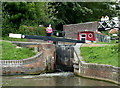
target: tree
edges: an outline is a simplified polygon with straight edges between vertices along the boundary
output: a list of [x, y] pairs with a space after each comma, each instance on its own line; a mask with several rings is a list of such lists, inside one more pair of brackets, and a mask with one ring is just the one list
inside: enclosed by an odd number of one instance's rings
[[111, 7], [112, 4], [116, 4], [114, 3], [109, 3], [101, 2], [103, 3], [99, 2], [98, 3], [94, 2], [51, 2], [47, 4], [49, 4], [49, 7], [47, 8], [54, 8], [54, 10], [51, 16], [52, 16], [54, 23], [56, 26], [60, 24], [72, 24], [86, 22], [92, 21], [96, 21], [100, 19], [102, 15], [106, 16], [107, 14], [109, 17], [116, 16], [116, 11], [112, 8]]
[[21, 25], [34, 26], [38, 26], [38, 24], [44, 24], [46, 27], [48, 24], [52, 24], [53, 29], [60, 30], [62, 30], [62, 25], [65, 24], [74, 24], [79, 23], [92, 21], [96, 21], [100, 19], [102, 15], [107, 15], [110, 17], [117, 15], [116, 14], [116, 10], [110, 7], [110, 6], [115, 3], [108, 3], [102, 2], [103, 3], [97, 2], [99, 3], [87, 2], [3, 2], [2, 6], [3, 14], [3, 35], [6, 34], [10, 33], [8, 32], [18, 33], [16, 32], [20, 30], [18, 30]]
[[3, 10], [2, 8], [3, 12], [3, 31], [2, 29], [3, 35], [10, 33], [10, 32], [15, 33], [18, 31], [20, 25], [36, 26], [38, 26], [38, 24], [45, 24], [45, 25], [49, 23], [50, 20], [48, 15], [46, 15], [45, 10], [46, 9], [45, 4], [44, 2], [5, 2], [2, 4]]

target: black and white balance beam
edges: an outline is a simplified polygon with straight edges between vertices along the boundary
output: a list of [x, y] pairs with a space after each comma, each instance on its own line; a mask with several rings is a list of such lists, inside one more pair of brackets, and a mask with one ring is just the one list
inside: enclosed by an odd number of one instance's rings
[[66, 42], [79, 43], [85, 43], [85, 41], [76, 40], [63, 38], [57, 38], [45, 36], [41, 36], [33, 35], [29, 35], [15, 34], [11, 33], [10, 32], [9, 37], [13, 38], [17, 38], [30, 39], [37, 39], [46, 41], [50, 40], [54, 42], [59, 42], [57, 41]]

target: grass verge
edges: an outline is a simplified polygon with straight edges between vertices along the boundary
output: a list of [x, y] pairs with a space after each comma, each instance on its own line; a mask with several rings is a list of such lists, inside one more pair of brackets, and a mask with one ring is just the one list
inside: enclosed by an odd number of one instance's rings
[[18, 41], [27, 42], [27, 39], [14, 38], [11, 38], [7, 36], [3, 37], [2, 36], [2, 40], [14, 41]]
[[4, 42], [0, 43], [1, 44], [0, 47], [2, 44], [2, 60], [18, 60], [30, 57], [35, 55], [36, 54], [35, 50], [34, 52], [32, 48], [16, 48], [16, 45], [14, 45], [8, 42], [2, 41]]
[[80, 47], [81, 52], [81, 56], [85, 59], [83, 59], [86, 63], [90, 63], [105, 64], [112, 65], [113, 66], [120, 67], [120, 66], [118, 66], [118, 45], [116, 44], [117, 45], [108, 46], [94, 47]]

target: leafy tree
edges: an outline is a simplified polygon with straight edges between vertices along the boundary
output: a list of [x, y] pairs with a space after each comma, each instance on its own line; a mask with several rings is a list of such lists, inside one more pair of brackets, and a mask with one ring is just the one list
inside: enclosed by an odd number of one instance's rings
[[51, 23], [53, 28], [54, 29], [58, 30], [62, 30], [62, 25], [65, 24], [72, 24], [86, 22], [92, 21], [96, 21], [100, 19], [102, 15], [107, 15], [110, 17], [115, 16], [117, 11], [110, 6], [115, 3], [107, 3], [103, 2], [104, 3], [97, 2], [99, 3], [87, 2], [3, 2], [2, 6], [3, 14], [3, 31], [2, 29], [3, 35], [10, 33], [10, 32], [15, 33], [19, 33], [19, 27], [23, 25], [31, 26], [35, 26], [35, 27], [39, 25], [40, 24], [42, 24], [46, 26]]
[[51, 16], [52, 16], [53, 19], [52, 20], [54, 21], [54, 25], [56, 25], [56, 26], [60, 24], [72, 24], [86, 22], [92, 21], [96, 21], [100, 19], [102, 15], [106, 16], [107, 14], [109, 17], [116, 16], [116, 10], [115, 10], [112, 8], [111, 7], [112, 4], [116, 4], [114, 3], [109, 3], [101, 2], [103, 3], [99, 2], [97, 3], [95, 2], [52, 2], [48, 3], [49, 5], [48, 9], [49, 8], [54, 8], [54, 10]]
[[3, 4], [5, 5], [3, 6], [4, 8], [3, 13], [5, 13], [3, 14], [8, 13], [7, 17], [10, 18], [8, 20], [9, 22], [15, 24], [13, 23], [17, 24], [18, 28], [20, 24], [23, 20], [29, 20], [27, 19], [32, 20], [36, 19], [36, 14], [33, 12], [35, 11], [34, 8], [34, 3], [20, 2], [8, 2]]
[[3, 25], [2, 29], [3, 27], [2, 33], [3, 31], [3, 35], [5, 35], [11, 32], [14, 33], [18, 33], [19, 31], [19, 27], [22, 25], [34, 26], [38, 26], [38, 24], [48, 24], [50, 20], [48, 17], [48, 15], [46, 15], [45, 10], [46, 9], [45, 4], [44, 2], [4, 2], [2, 5], [3, 9], [2, 7], [3, 13]]

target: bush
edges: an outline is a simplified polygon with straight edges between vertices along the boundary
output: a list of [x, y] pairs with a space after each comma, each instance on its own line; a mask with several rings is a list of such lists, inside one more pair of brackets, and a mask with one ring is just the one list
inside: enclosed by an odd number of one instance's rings
[[25, 34], [24, 35], [29, 33], [28, 27], [26, 25], [22, 25], [19, 27], [19, 31], [17, 31], [21, 34]]
[[2, 36], [8, 36], [9, 33], [16, 33], [17, 32], [16, 28], [18, 28], [16, 26], [11, 24], [7, 25], [4, 25], [3, 23], [2, 28]]
[[46, 28], [44, 27], [37, 27], [36, 30], [37, 34], [36, 32], [37, 35], [46, 36]]
[[31, 26], [21, 25], [19, 28], [19, 32], [20, 34], [29, 35], [37, 35], [46, 36], [46, 28], [44, 27], [37, 27]]
[[23, 25], [19, 26], [18, 30], [17, 27], [10, 25], [5, 25], [2, 30], [2, 36], [5, 37], [6, 37], [10, 34], [8, 33], [13, 33], [27, 35], [35, 35], [46, 36], [46, 27], [32, 26]]

